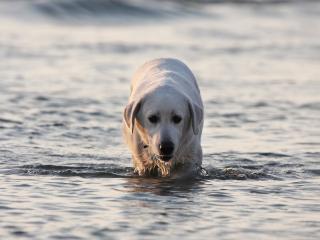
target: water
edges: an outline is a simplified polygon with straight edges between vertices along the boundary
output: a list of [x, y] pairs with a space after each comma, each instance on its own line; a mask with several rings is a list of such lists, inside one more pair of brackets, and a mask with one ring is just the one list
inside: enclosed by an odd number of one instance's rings
[[[196, 239], [320, 239], [320, 233], [320, 136], [320, 30], [320, 3], [313, 1], [212, 1], [220, 3], [197, 3], [189, 1], [168, 1], [159, 3], [147, 1], [0, 1], [0, 239]], [[202, 142], [204, 154], [203, 165], [207, 172], [197, 178], [180, 180], [141, 178], [133, 175], [130, 154], [123, 142], [120, 129], [122, 113], [129, 94], [129, 82], [134, 70], [148, 59], [167, 56], [181, 59], [187, 63], [197, 76], [205, 105], [205, 123]]]

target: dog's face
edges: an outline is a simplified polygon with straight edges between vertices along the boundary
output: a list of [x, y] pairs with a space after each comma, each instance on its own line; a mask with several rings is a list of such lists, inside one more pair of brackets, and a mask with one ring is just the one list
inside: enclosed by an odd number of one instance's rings
[[[197, 135], [200, 123], [202, 120], [202, 111], [199, 107], [195, 106], [183, 95], [169, 89], [162, 89], [146, 96], [139, 103], [132, 103], [128, 105], [125, 111], [125, 118], [127, 125], [131, 128], [133, 133], [134, 127], [142, 140], [144, 148], [153, 156], [165, 162], [169, 161], [176, 156], [178, 150], [187, 138], [190, 138], [193, 134]], [[135, 125], [135, 119], [137, 120]]]
[[187, 133], [190, 127], [190, 115], [187, 102], [185, 100], [181, 95], [174, 95], [169, 92], [159, 91], [146, 98], [145, 99], [137, 116], [138, 123], [143, 140], [149, 149], [149, 152], [155, 155], [159, 160], [168, 161], [174, 157], [176, 152]]

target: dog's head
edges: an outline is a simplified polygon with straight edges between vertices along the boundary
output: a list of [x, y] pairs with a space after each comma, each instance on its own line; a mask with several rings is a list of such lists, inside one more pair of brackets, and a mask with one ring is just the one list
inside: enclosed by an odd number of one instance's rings
[[203, 112], [201, 107], [194, 103], [187, 97], [179, 92], [170, 88], [162, 88], [147, 95], [138, 101], [129, 103], [125, 109], [124, 114], [124, 119], [128, 128], [130, 128], [133, 135], [135, 130], [140, 136], [143, 142], [145, 148], [148, 148], [149, 153], [156, 157], [156, 158], [166, 162], [170, 161], [177, 153], [177, 151], [186, 140], [193, 135], [197, 135], [201, 131], [200, 127], [203, 117]]

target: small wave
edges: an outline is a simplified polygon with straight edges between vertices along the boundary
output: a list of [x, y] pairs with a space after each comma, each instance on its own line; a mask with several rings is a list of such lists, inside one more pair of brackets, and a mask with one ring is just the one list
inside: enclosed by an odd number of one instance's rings
[[309, 102], [311, 103], [307, 103], [300, 105], [300, 108], [304, 109], [315, 110], [319, 111], [320, 109], [320, 102]]
[[132, 168], [126, 167], [121, 167], [108, 164], [109, 165], [91, 165], [93, 164], [75, 166], [71, 166], [47, 165], [38, 164], [34, 165], [25, 165], [18, 168], [18, 173], [26, 175], [53, 175], [67, 177], [73, 177], [96, 178], [124, 178], [133, 176], [133, 172]]
[[[39, 16], [41, 20], [57, 21], [64, 24], [79, 24], [84, 25], [97, 24], [116, 23], [128, 25], [129, 24], [141, 23], [140, 19], [145, 23], [146, 18], [150, 19], [161, 20], [174, 19], [195, 16], [205, 16], [209, 14], [206, 10], [208, 4], [231, 5], [244, 5], [249, 7], [257, 5], [277, 5], [281, 4], [286, 5], [293, 3], [305, 2], [316, 2], [316, 0], [220, 0], [202, 0], [198, 1], [184, 0], [168, 0], [164, 1], [148, 0], [55, 0], [40, 0], [16, 1], [2, 0], [0, 10], [6, 15], [25, 21], [26, 19], [33, 20], [38, 20]], [[246, 51], [258, 51], [262, 49], [260, 45], [257, 47], [250, 47], [250, 49], [236, 48], [231, 48], [214, 50], [215, 54], [222, 52], [223, 53], [229, 52], [230, 54], [239, 53]], [[215, 37], [219, 36], [221, 37], [246, 38], [247, 36], [221, 33], [215, 32]], [[39, 54], [29, 53], [18, 53], [19, 57], [39, 57]], [[204, 53], [211, 54], [214, 53], [206, 49]], [[195, 47], [194, 51], [197, 51], [197, 47]]]
[[[289, 155], [285, 153], [277, 152], [251, 152], [247, 153], [231, 152], [224, 152], [220, 153], [205, 154], [204, 157], [203, 167], [194, 178], [204, 180], [210, 179], [225, 180], [280, 180], [289, 178], [294, 179], [318, 175], [319, 171], [317, 167], [312, 167], [301, 160], [301, 158], [306, 156], [294, 155]], [[60, 164], [50, 164], [36, 163], [23, 165], [19, 165], [6, 172], [10, 174], [35, 175], [52, 175], [70, 177], [99, 178], [133, 178], [138, 177], [134, 172], [129, 159], [118, 159], [113, 157], [99, 156], [88, 154], [67, 155], [68, 160], [74, 159], [71, 162], [59, 165]], [[47, 152], [47, 156], [59, 159], [65, 159], [66, 155]], [[100, 161], [94, 163], [84, 160], [87, 159], [94, 159]], [[318, 154], [313, 154], [309, 156], [313, 160]], [[77, 162], [81, 158], [83, 162]]]
[[230, 152], [209, 154], [204, 155], [204, 160], [210, 164], [206, 168], [209, 173], [208, 178], [215, 178], [223, 180], [231, 179], [238, 180], [252, 179], [263, 180], [280, 180], [289, 178], [293, 179], [310, 176], [310, 174], [306, 175], [304, 169], [306, 165], [298, 155], [289, 155], [284, 153], [274, 152], [253, 152], [249, 153]]
[[[148, 43], [138, 44], [137, 43], [133, 44], [117, 42], [107, 42], [109, 43], [102, 42], [98, 42], [94, 44], [90, 43], [86, 43], [85, 42], [77, 44], [57, 43], [53, 46], [59, 50], [68, 51], [73, 50], [90, 51], [90, 53], [95, 52], [103, 53], [108, 54], [113, 53], [122, 54], [126, 54], [149, 51], [163, 50], [167, 50], [169, 51], [175, 49], [175, 47], [171, 45], [160, 43], [162, 44], [152, 44]], [[125, 66], [120, 66], [123, 67]]]
[[290, 155], [280, 153], [268, 152], [261, 152], [257, 153], [254, 154], [258, 154], [256, 155], [260, 156], [274, 158], [281, 158], [290, 157]]
[[1, 122], [6, 123], [21, 124], [24, 122], [16, 120], [6, 118], [2, 118], [1, 116], [0, 121]]
[[93, 0], [89, 1], [85, 0], [54, 0], [52, 1], [34, 1], [32, 4], [32, 8], [44, 15], [53, 18], [57, 19], [64, 18], [62, 19], [71, 18], [98, 18], [111, 16], [112, 17], [118, 15], [122, 16], [139, 17], [159, 17], [173, 15], [179, 15], [180, 8], [172, 7], [174, 1], [170, 3], [168, 1], [160, 3], [156, 1], [142, 1], [120, 0]]
[[257, 180], [272, 179], [278, 179], [277, 177], [270, 175], [272, 174], [268, 174], [262, 169], [254, 170], [250, 169], [246, 169], [241, 167], [235, 168], [237, 167], [230, 167], [220, 168], [208, 167], [204, 170], [208, 173], [203, 177], [206, 178], [210, 179], [227, 180], [246, 180], [253, 179]]
[[48, 101], [51, 99], [49, 97], [40, 95], [38, 97], [37, 95], [34, 99], [37, 101], [41, 101], [40, 102], [44, 101]]
[[[48, 175], [68, 177], [98, 178], [127, 178], [138, 177], [133, 171], [132, 167], [123, 167], [115, 165], [94, 165], [70, 166], [50, 165], [36, 164], [34, 165], [25, 165], [18, 168], [18, 174], [27, 175]], [[265, 172], [265, 169], [247, 169], [243, 167], [233, 167], [215, 168], [210, 166], [202, 169], [197, 176], [191, 176], [196, 179], [203, 180], [211, 179], [224, 180], [246, 180], [253, 179], [257, 180], [272, 179], [280, 179]]]
[[310, 169], [306, 170], [306, 172], [316, 176], [320, 176], [320, 169]]
[[[318, 0], [304, 0], [306, 1], [298, 0], [200, 0], [196, 2], [199, 4], [203, 4], [203, 3], [207, 4], [211, 3], [212, 4], [245, 4], [264, 5], [283, 4], [293, 3], [304, 2], [314, 2]], [[180, 2], [186, 2], [187, 0], [183, 1]]]
[[254, 108], [263, 108], [268, 107], [271, 105], [267, 102], [263, 101], [258, 101], [258, 102], [251, 104], [249, 104], [249, 107]]

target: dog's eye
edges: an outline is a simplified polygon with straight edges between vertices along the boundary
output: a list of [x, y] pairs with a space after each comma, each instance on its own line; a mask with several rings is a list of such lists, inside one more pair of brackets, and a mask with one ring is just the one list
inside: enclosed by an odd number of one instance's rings
[[172, 121], [176, 124], [180, 123], [182, 119], [180, 116], [176, 115], [172, 117]]
[[152, 115], [148, 117], [149, 121], [154, 124], [158, 122], [159, 121], [159, 117], [155, 115]]

